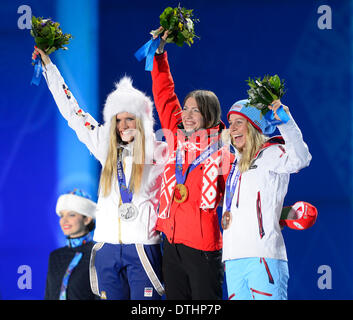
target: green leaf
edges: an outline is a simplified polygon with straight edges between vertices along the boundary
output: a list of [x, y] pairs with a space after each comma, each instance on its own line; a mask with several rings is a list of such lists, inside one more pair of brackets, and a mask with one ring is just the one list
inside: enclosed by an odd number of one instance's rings
[[36, 43], [41, 45], [42, 44], [46, 44], [47, 42], [47, 40], [41, 37], [36, 37], [35, 40]]
[[46, 52], [48, 56], [50, 54], [57, 50], [57, 48], [53, 46], [54, 47], [52, 47], [48, 50]]
[[281, 83], [281, 82], [278, 76], [276, 75], [272, 77], [269, 80], [270, 84], [272, 85], [275, 90], [279, 90]]
[[[189, 28], [186, 27], [187, 24], [186, 19], [190, 18], [194, 24], [200, 20], [196, 19], [191, 19], [191, 17], [193, 14], [193, 9], [189, 9], [181, 8], [180, 5], [178, 7], [174, 8], [169, 7], [165, 8], [161, 15], [159, 16], [160, 20], [160, 24], [164, 29], [169, 30], [169, 34], [166, 40], [167, 43], [174, 43], [181, 47], [185, 41], [190, 47], [193, 42], [194, 37], [200, 38], [194, 33], [194, 26], [191, 27], [189, 22]], [[181, 22], [182, 28], [179, 27]]]
[[40, 49], [45, 50], [46, 53], [49, 54], [59, 49], [63, 49], [67, 48], [62, 46], [68, 44], [70, 39], [73, 38], [71, 34], [64, 34], [62, 31], [58, 22], [55, 22], [50, 19], [43, 19], [42, 17], [38, 17], [32, 16], [32, 27], [30, 33], [34, 38], [36, 44]]
[[264, 115], [269, 109], [266, 107], [274, 101], [282, 97], [284, 93], [284, 81], [281, 81], [278, 75], [273, 76], [265, 75], [262, 80], [260, 77], [253, 79], [250, 78], [246, 81], [249, 87], [248, 91], [248, 97], [250, 104], [261, 110]]

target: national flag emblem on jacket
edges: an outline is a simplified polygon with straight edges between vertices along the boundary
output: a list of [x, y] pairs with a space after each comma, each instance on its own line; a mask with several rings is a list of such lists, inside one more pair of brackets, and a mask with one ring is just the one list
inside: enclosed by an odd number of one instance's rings
[[144, 290], [144, 297], [152, 297], [153, 293], [153, 288], [151, 287], [145, 287]]

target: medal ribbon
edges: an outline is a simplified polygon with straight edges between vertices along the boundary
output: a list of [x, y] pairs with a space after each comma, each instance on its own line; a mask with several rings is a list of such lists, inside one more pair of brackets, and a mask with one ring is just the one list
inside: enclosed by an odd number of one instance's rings
[[182, 159], [181, 150], [179, 149], [176, 150], [176, 162], [175, 173], [177, 184], [184, 184], [186, 179], [187, 175], [205, 160], [223, 146], [223, 142], [219, 143], [218, 141], [216, 142], [210, 146], [203, 152], [190, 164], [185, 173], [184, 175], [182, 172]]
[[117, 172], [119, 187], [120, 192], [121, 196], [121, 199], [123, 203], [129, 203], [132, 201], [133, 195], [133, 194], [129, 189], [126, 183], [126, 180], [121, 159], [121, 153], [120, 151], [119, 158], [117, 164]]
[[232, 165], [229, 175], [226, 182], [226, 211], [230, 211], [231, 207], [232, 200], [234, 195], [239, 178], [240, 174], [240, 172], [238, 169], [235, 177], [232, 184], [231, 180], [232, 181], [233, 174], [235, 170], [237, 162], [237, 160], [235, 160]]

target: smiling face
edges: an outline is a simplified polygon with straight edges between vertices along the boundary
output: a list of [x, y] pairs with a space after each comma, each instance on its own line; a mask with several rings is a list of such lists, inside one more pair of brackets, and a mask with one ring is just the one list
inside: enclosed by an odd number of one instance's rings
[[76, 238], [82, 236], [87, 233], [88, 229], [87, 228], [88, 224], [91, 222], [92, 218], [84, 216], [76, 212], [68, 210], [64, 210], [60, 211], [60, 225], [64, 234], [65, 235], [70, 237], [71, 238]]
[[247, 128], [247, 122], [248, 122], [245, 118], [238, 114], [231, 114], [229, 117], [229, 131], [232, 141], [233, 146], [235, 146], [239, 152], [242, 152], [244, 148], [246, 141], [248, 131]]
[[116, 129], [122, 141], [127, 143], [132, 142], [136, 133], [136, 116], [133, 114], [127, 112], [123, 112], [116, 115]]
[[185, 102], [184, 107], [182, 113], [182, 121], [184, 128], [187, 132], [195, 131], [197, 130], [205, 127], [205, 122], [203, 117], [200, 111], [196, 101], [194, 97], [189, 97]]

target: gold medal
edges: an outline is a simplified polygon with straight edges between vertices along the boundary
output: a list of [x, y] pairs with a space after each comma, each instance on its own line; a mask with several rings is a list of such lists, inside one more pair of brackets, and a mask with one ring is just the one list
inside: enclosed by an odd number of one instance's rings
[[223, 230], [226, 230], [229, 226], [231, 222], [232, 218], [231, 220], [231, 213], [229, 211], [225, 211], [222, 216], [221, 223]]
[[175, 186], [174, 195], [174, 201], [178, 203], [183, 203], [188, 197], [188, 191], [187, 187], [183, 184], [178, 184]]

